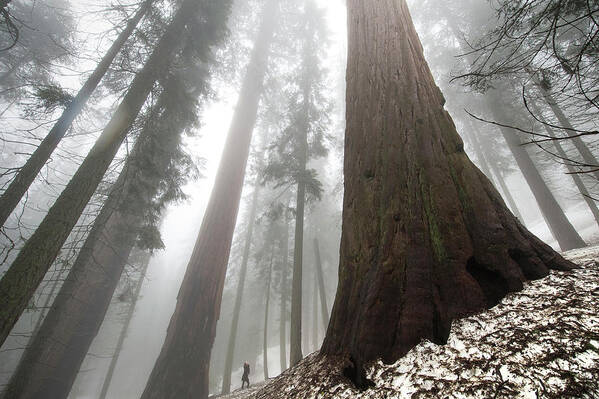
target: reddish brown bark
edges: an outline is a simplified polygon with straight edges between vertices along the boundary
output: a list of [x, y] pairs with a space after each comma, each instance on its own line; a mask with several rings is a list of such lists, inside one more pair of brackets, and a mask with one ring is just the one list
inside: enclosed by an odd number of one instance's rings
[[443, 108], [444, 100], [432, 77], [404, 0], [382, 0], [374, 2], [348, 0], [349, 46], [347, 77], [347, 121], [345, 151], [345, 190], [338, 290], [322, 352], [326, 354], [351, 354], [358, 363], [381, 358], [388, 363], [396, 360], [424, 338], [441, 344], [447, 340], [452, 319], [476, 312], [495, 304], [508, 292], [522, 289], [524, 280], [544, 277], [550, 268], [567, 269], [574, 267], [525, 229], [511, 213], [493, 186], [468, 158], [450, 116]]
[[265, 7], [264, 20], [257, 38], [227, 138], [213, 189], [195, 245], [177, 299], [177, 304], [169, 325], [166, 338], [141, 399], [194, 398], [208, 398], [210, 356], [215, 335], [232, 238], [236, 221], [252, 134], [255, 123], [269, 52], [270, 44], [276, 22], [278, 0], [269, 0]]

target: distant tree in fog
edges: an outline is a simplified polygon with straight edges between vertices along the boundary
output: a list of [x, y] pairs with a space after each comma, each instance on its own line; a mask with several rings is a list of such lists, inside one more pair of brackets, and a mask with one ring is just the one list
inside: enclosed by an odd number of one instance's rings
[[[211, 5], [192, 0], [184, 0], [145, 64], [135, 77], [121, 103], [84, 161], [34, 233], [27, 241], [7, 272], [0, 282], [0, 342], [3, 342], [60, 250], [62, 246], [105, 173], [157, 80], [165, 78], [174, 56], [184, 43], [181, 39], [184, 35], [187, 25], [195, 23], [194, 18], [202, 11], [211, 10]], [[219, 40], [223, 36], [205, 29], [205, 41]], [[228, 4], [223, 4], [215, 10], [216, 15], [228, 15]], [[224, 19], [214, 18], [207, 21], [208, 26], [214, 22], [216, 26], [222, 26]]]
[[4, 226], [5, 222], [23, 197], [39, 172], [49, 159], [68, 130], [73, 122], [82, 110], [126, 41], [127, 41], [141, 20], [150, 8], [154, 0], [146, 0], [132, 17], [106, 53], [75, 97], [68, 96], [58, 86], [44, 86], [38, 87], [36, 94], [44, 103], [46, 108], [55, 107], [57, 102], [65, 108], [59, 119], [23, 166], [19, 168], [9, 185], [0, 197], [0, 227]]
[[241, 87], [238, 102], [234, 113], [211, 195], [179, 293], [175, 310], [170, 321], [167, 336], [143, 394], [142, 399], [159, 398], [175, 398], [191, 396], [202, 398], [208, 397], [210, 358], [218, 320], [229, 256], [241, 195], [251, 141], [264, 85], [271, 45], [276, 27], [280, 0], [266, 0], [263, 7], [262, 21], [254, 45]]
[[301, 338], [301, 322], [304, 210], [307, 196], [320, 199], [322, 191], [321, 183], [317, 180], [315, 170], [307, 168], [309, 159], [325, 156], [327, 152], [324, 142], [328, 129], [330, 104], [324, 92], [325, 73], [321, 61], [323, 46], [327, 39], [322, 12], [312, 0], [305, 1], [302, 21], [297, 33], [297, 39], [300, 57], [300, 61], [294, 72], [292, 87], [287, 88], [288, 104], [285, 119], [288, 123], [272, 145], [272, 156], [265, 170], [265, 181], [275, 181], [275, 187], [296, 185], [296, 201], [293, 269], [290, 338], [291, 349], [290, 354], [290, 365], [295, 365], [302, 359]]
[[[488, 24], [489, 28], [477, 26], [476, 35], [467, 35], [471, 48], [466, 50], [470, 65], [467, 71], [457, 77], [479, 90], [485, 91], [503, 79], [521, 79], [523, 104], [538, 123], [557, 129], [559, 136], [553, 137], [541, 129], [525, 129], [538, 142], [568, 139], [572, 139], [580, 155], [570, 156], [565, 160], [580, 173], [590, 173], [599, 180], [599, 162], [586, 143], [580, 137], [596, 135], [598, 131], [593, 123], [599, 113], [599, 75], [596, 65], [599, 60], [599, 23], [596, 16], [599, 12], [599, 3], [582, 0], [550, 0], [520, 1], [496, 0], [492, 4], [496, 9], [496, 24]], [[547, 106], [554, 114], [555, 122], [549, 121], [540, 114], [532, 110], [527, 103], [533, 98], [540, 99], [543, 107]]]
[[75, 22], [67, 0], [50, 0], [42, 2], [34, 2], [23, 0], [13, 0], [8, 2], [4, 0], [0, 2], [2, 6], [0, 28], [0, 73], [0, 97], [6, 99], [18, 97], [26, 91], [29, 85], [47, 85], [53, 83], [54, 63], [66, 61], [76, 53], [73, 35], [75, 30]]

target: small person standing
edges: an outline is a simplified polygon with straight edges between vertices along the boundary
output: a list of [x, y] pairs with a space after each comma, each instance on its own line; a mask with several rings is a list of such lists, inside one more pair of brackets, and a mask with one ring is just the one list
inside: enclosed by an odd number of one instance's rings
[[249, 363], [245, 362], [244, 363], [244, 371], [242, 377], [242, 390], [244, 387], [244, 383], [247, 383], [247, 387], [248, 389], [250, 385], [249, 380], [250, 367]]

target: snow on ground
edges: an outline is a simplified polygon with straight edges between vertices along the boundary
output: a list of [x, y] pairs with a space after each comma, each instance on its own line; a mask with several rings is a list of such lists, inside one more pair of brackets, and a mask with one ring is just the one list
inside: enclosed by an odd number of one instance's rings
[[553, 272], [546, 278], [528, 283], [522, 292], [510, 294], [495, 307], [478, 315], [455, 321], [447, 345], [438, 345], [424, 341], [391, 366], [377, 361], [367, 367], [367, 375], [377, 386], [360, 393], [343, 374], [343, 368], [349, 365], [349, 360], [338, 357], [324, 357], [312, 353], [296, 367], [287, 371], [258, 390], [239, 391], [222, 399], [329, 398], [360, 398], [364, 399], [409, 398], [599, 398], [599, 246], [567, 252], [563, 255], [583, 267], [569, 272]]
[[262, 382], [257, 384], [252, 385], [248, 388], [242, 389], [238, 389], [227, 395], [221, 396], [209, 396], [209, 399], [223, 398], [230, 399], [243, 399], [252, 397], [260, 390], [265, 386], [266, 382]]

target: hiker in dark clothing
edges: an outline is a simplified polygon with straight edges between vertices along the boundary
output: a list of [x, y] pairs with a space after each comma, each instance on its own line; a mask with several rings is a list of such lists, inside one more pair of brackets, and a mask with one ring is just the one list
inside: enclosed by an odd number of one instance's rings
[[250, 385], [249, 380], [250, 367], [249, 363], [245, 362], [244, 363], [244, 370], [242, 378], [242, 390], [244, 387], [244, 383], [248, 383], [247, 384], [248, 389]]

